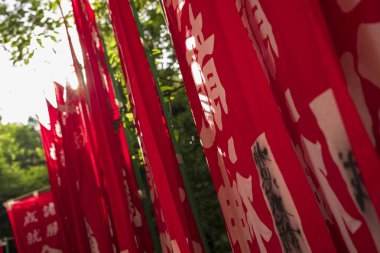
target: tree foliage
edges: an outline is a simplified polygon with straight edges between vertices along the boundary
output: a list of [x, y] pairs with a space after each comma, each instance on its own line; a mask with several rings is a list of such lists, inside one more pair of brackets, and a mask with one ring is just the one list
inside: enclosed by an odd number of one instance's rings
[[[33, 125], [7, 124], [0, 124], [0, 204], [10, 199], [44, 187], [48, 185], [48, 179], [44, 156], [40, 140], [39, 134], [36, 130]], [[4, 208], [0, 207], [0, 237], [11, 236], [11, 234], [7, 220], [7, 216]]]
[[[179, 144], [201, 217], [202, 224], [212, 251], [220, 253], [230, 252], [229, 242], [225, 230], [219, 205], [207, 165], [199, 141], [181, 76], [169, 33], [166, 26], [162, 8], [158, 0], [134, 0], [143, 32], [144, 46], [156, 65], [157, 70], [157, 78], [164, 97], [165, 105], [169, 110], [170, 117], [169, 122], [173, 128], [175, 137]], [[54, 33], [54, 29], [62, 25], [62, 20], [53, 15], [55, 6], [44, 3], [40, 0], [19, 0], [23, 3], [29, 2], [33, 3], [30, 8], [25, 10], [29, 15], [34, 12], [33, 6], [44, 6], [42, 14], [34, 19], [37, 28], [31, 28], [28, 21], [8, 22], [7, 26], [12, 26], [11, 31], [6, 31], [6, 26], [0, 25], [0, 43], [12, 53], [12, 61], [17, 62], [24, 61], [27, 65], [29, 57], [34, 55], [28, 52], [32, 41], [40, 39], [38, 44], [42, 45], [42, 38], [51, 40], [50, 34]], [[133, 124], [133, 118], [126, 96], [126, 89], [115, 39], [109, 17], [106, 0], [93, 0], [92, 2], [109, 59], [110, 66], [114, 75], [116, 83], [116, 89], [124, 96], [120, 98], [125, 106], [122, 112], [124, 116], [124, 125], [134, 135], [131, 142], [134, 152], [133, 158], [140, 168], [141, 174], [144, 174], [141, 151], [138, 145]], [[13, 19], [13, 14], [20, 17], [25, 14], [14, 11], [12, 15], [5, 15], [7, 21]], [[20, 43], [14, 45], [10, 41], [22, 39]], [[4, 18], [2, 14], [1, 0], [0, 1], [0, 19]], [[46, 33], [35, 33], [41, 29]], [[50, 25], [46, 24], [45, 20], [49, 20]], [[13, 39], [9, 39], [10, 34], [13, 34]], [[26, 34], [26, 38], [20, 31]]]
[[56, 34], [56, 28], [60, 27], [63, 23], [55, 16], [50, 14], [50, 11], [55, 8], [55, 1], [29, 0], [20, 0], [14, 1], [0, 0], [0, 43], [5, 50], [11, 53], [11, 61], [15, 64], [23, 61], [25, 64], [29, 64], [29, 59], [33, 56], [36, 49], [43, 46], [43, 42], [47, 39], [53, 41], [57, 41]]

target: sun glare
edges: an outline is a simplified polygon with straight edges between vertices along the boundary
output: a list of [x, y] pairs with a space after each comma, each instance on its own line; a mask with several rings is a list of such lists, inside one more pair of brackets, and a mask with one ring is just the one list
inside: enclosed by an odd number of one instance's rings
[[[2, 49], [0, 49], [0, 75], [2, 78], [0, 85], [0, 113], [3, 123], [26, 123], [29, 117], [37, 115], [42, 122], [48, 121], [45, 97], [54, 105], [56, 105], [54, 91], [53, 82], [57, 82], [63, 85], [68, 81], [74, 88], [77, 87], [77, 82], [72, 64], [72, 59], [66, 34], [64, 27], [61, 27], [58, 31], [57, 37], [60, 42], [57, 43], [46, 41], [43, 48], [38, 49], [28, 65], [15, 66], [9, 61], [10, 55]], [[70, 28], [70, 32], [79, 61], [81, 61], [81, 52], [76, 31]], [[69, 8], [68, 2], [62, 1], [64, 12]], [[35, 47], [39, 48], [37, 42]]]

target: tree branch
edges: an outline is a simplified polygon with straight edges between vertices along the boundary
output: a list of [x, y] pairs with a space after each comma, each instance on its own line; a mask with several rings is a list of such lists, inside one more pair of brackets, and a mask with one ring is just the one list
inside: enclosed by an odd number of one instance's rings
[[183, 86], [185, 85], [180, 85], [182, 86], [179, 86], [170, 90], [168, 90], [164, 92], [164, 96], [169, 96], [173, 93], [185, 87]]

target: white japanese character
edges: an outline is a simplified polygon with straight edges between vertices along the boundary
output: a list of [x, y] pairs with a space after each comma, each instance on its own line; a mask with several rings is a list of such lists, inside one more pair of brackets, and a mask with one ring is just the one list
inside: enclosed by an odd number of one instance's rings
[[34, 244], [41, 241], [43, 239], [39, 236], [39, 232], [41, 232], [37, 229], [32, 230], [34, 231], [28, 233], [27, 236], [27, 244], [30, 245]]
[[85, 144], [84, 131], [82, 127], [79, 127], [77, 132], [76, 130], [74, 133], [74, 137], [75, 145], [76, 149], [78, 149], [82, 148]]
[[99, 246], [92, 229], [91, 228], [86, 219], [85, 218], [85, 223], [87, 231], [87, 234], [89, 239], [91, 251], [91, 253], [100, 253]]
[[169, 253], [173, 251], [173, 247], [172, 246], [170, 237], [167, 231], [160, 233], [159, 236], [161, 246], [163, 253]]
[[50, 156], [52, 160], [57, 160], [56, 151], [55, 145], [53, 142], [52, 145], [49, 150], [50, 152]]
[[[325, 137], [328, 151], [346, 185], [350, 195], [360, 213], [364, 219], [367, 225], [373, 240], [378, 251], [380, 252], [380, 242], [377, 237], [380, 233], [380, 220], [376, 213], [376, 210], [371, 200], [368, 196], [367, 190], [361, 176], [361, 170], [355, 159], [345, 125], [340, 112], [333, 90], [331, 88], [318, 95], [309, 105], [309, 106], [317, 121], [319, 127]], [[315, 155], [313, 152], [308, 152], [310, 156]]]
[[[312, 252], [305, 234], [303, 231], [301, 219], [299, 215], [291, 194], [285, 182], [285, 180], [272, 152], [265, 133], [265, 132], [258, 136], [251, 148], [252, 153], [260, 179], [260, 183], [263, 196], [269, 210], [270, 210], [273, 222], [284, 252], [298, 251], [303, 252]], [[251, 195], [248, 195], [247, 201], [251, 200]], [[239, 183], [239, 175], [236, 176]], [[247, 193], [251, 194], [251, 190]]]
[[59, 159], [60, 157], [59, 161], [62, 167], [65, 167], [66, 163], [64, 162], [66, 161], [65, 158], [64, 150], [62, 149], [60, 149], [58, 153], [59, 153]]
[[276, 72], [275, 57], [278, 58], [279, 56], [279, 52], [276, 40], [270, 23], [265, 14], [263, 9], [260, 4], [259, 0], [236, 0], [236, 5], [239, 13], [240, 13], [243, 24], [247, 31], [249, 37], [257, 54], [258, 59], [263, 66], [264, 70], [268, 69], [272, 77], [272, 78], [276, 78]]
[[[222, 158], [226, 155], [218, 148], [218, 162], [222, 175], [224, 183], [218, 190], [218, 196], [232, 243], [233, 244], [239, 244], [241, 252], [251, 252], [250, 247], [248, 242], [252, 242], [255, 236], [261, 253], [267, 252], [262, 239], [268, 242], [273, 234], [266, 225], [261, 221], [252, 205], [253, 198], [252, 191], [252, 181], [251, 177], [247, 178], [242, 177], [238, 172], [236, 175], [236, 180], [230, 181], [226, 167]], [[245, 205], [247, 211], [243, 210]]]
[[354, 218], [347, 212], [338, 197], [335, 193], [333, 189], [330, 185], [327, 179], [328, 173], [323, 161], [322, 152], [321, 146], [319, 142], [314, 144], [307, 139], [301, 135], [301, 141], [304, 149], [308, 155], [306, 161], [310, 167], [319, 184], [320, 189], [325, 197], [327, 203], [341, 233], [342, 237], [349, 252], [356, 252], [357, 250], [351, 238], [350, 237], [350, 233], [353, 234], [361, 227], [362, 223], [361, 221]]
[[50, 216], [54, 216], [56, 213], [55, 206], [53, 202], [49, 202], [48, 204], [43, 206], [43, 215], [45, 218]]
[[185, 4], [185, 0], [166, 0], [165, 5], [166, 7], [170, 7], [172, 5], [177, 15], [178, 30], [181, 31], [181, 23], [182, 11]]
[[55, 132], [57, 136], [57, 137], [62, 138], [62, 131], [60, 123], [57, 121], [55, 125]]
[[140, 212], [136, 207], [133, 202], [127, 179], [126, 169], [122, 168], [122, 172], [123, 174], [125, 187], [127, 195], [129, 208], [131, 212], [130, 213], [130, 218], [133, 222], [136, 227], [141, 227], [142, 225], [142, 216]]
[[375, 23], [363, 23], [359, 25], [357, 33], [357, 41], [358, 69], [360, 75], [371, 83], [380, 90], [380, 76], [379, 71], [376, 70], [380, 62], [380, 53], [378, 49], [378, 45], [380, 30], [380, 21]]
[[44, 245], [42, 249], [41, 253], [62, 253], [62, 250], [49, 247], [48, 245]]
[[[201, 143], [204, 148], [208, 148], [212, 146], [214, 142], [216, 134], [216, 128], [223, 131], [222, 116], [223, 111], [226, 115], [228, 112], [228, 106], [227, 106], [225, 89], [221, 83], [212, 55], [213, 53], [215, 36], [211, 35], [205, 40], [202, 30], [202, 16], [200, 13], [195, 18], [192, 10], [191, 5], [189, 5], [189, 16], [191, 28], [188, 32], [186, 42], [186, 50], [187, 48], [186, 58], [188, 63], [191, 68], [193, 78], [198, 90], [199, 99], [201, 103], [204, 114], [204, 118], [202, 120], [202, 127], [200, 133]], [[211, 56], [207, 58], [206, 56]]]
[[58, 232], [58, 224], [56, 220], [55, 222], [48, 224], [46, 228], [46, 237], [49, 237], [56, 236]]
[[[371, 114], [367, 105], [363, 88], [364, 84], [362, 82], [360, 77], [355, 68], [354, 57], [351, 52], [344, 52], [341, 56], [340, 60], [343, 72], [345, 76], [348, 90], [351, 97], [356, 107], [372, 143], [375, 147], [376, 143], [376, 140], [374, 135], [372, 117], [371, 119]], [[360, 54], [359, 59], [360, 61]]]
[[31, 211], [33, 212], [26, 212], [26, 214], [24, 218], [24, 226], [25, 226], [31, 223], [35, 223], [39, 221], [38, 220], [36, 216], [36, 211]]
[[362, 0], [337, 0], [337, 2], [341, 10], [345, 13], [347, 13], [353, 10], [361, 1]]

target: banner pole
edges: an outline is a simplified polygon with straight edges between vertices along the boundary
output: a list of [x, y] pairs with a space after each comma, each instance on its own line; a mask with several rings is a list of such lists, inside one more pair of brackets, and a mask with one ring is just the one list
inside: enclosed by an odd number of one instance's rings
[[42, 193], [46, 191], [50, 190], [50, 185], [49, 185], [33, 191], [31, 192], [26, 193], [17, 197], [11, 199], [3, 203], [3, 205], [7, 203], [7, 202], [11, 200], [14, 201], [22, 200], [22, 199], [35, 195], [37, 192], [37, 194]]
[[111, 68], [107, 49], [102, 36], [99, 30], [99, 34], [103, 47], [106, 60], [107, 67], [110, 74], [111, 79], [117, 100], [121, 102], [122, 106], [119, 110], [122, 118], [123, 128], [125, 133], [127, 145], [130, 153], [133, 168], [137, 183], [140, 190], [143, 190], [144, 195], [141, 198], [150, 233], [153, 243], [155, 250], [155, 252], [160, 253], [162, 252], [157, 230], [156, 229], [152, 215], [153, 212], [152, 204], [149, 193], [148, 195], [149, 190], [147, 186], [144, 182], [143, 178], [139, 170], [139, 166], [133, 157], [137, 157], [134, 151], [133, 147], [132, 134], [128, 128], [128, 126], [124, 124], [126, 117], [125, 115], [127, 111], [126, 104], [127, 101], [116, 81], [114, 75], [112, 68]]
[[[167, 124], [167, 125], [176, 154], [182, 176], [184, 183], [189, 199], [190, 206], [192, 210], [200, 235], [206, 253], [211, 253], [206, 237], [205, 232], [202, 226], [200, 217], [193, 193], [191, 184], [187, 174], [184, 162], [181, 154], [179, 145], [177, 141], [176, 141], [168, 111], [158, 82], [158, 75], [157, 70], [150, 53], [144, 45], [143, 46], [144, 50], [150, 66], [153, 76], [162, 107]], [[134, 0], [130, 0], [130, 3], [139, 32], [141, 40], [142, 40], [144, 44], [145, 39], [141, 23], [139, 19], [138, 14]], [[162, 9], [164, 7], [161, 5]]]
[[5, 248], [5, 253], [10, 253], [9, 242], [8, 238], [5, 238], [5, 246], [4, 244]]
[[6, 253], [10, 253], [9, 242], [9, 241], [13, 240], [13, 237], [4, 237], [3, 241], [3, 245], [1, 246], [4, 246], [5, 252]]

